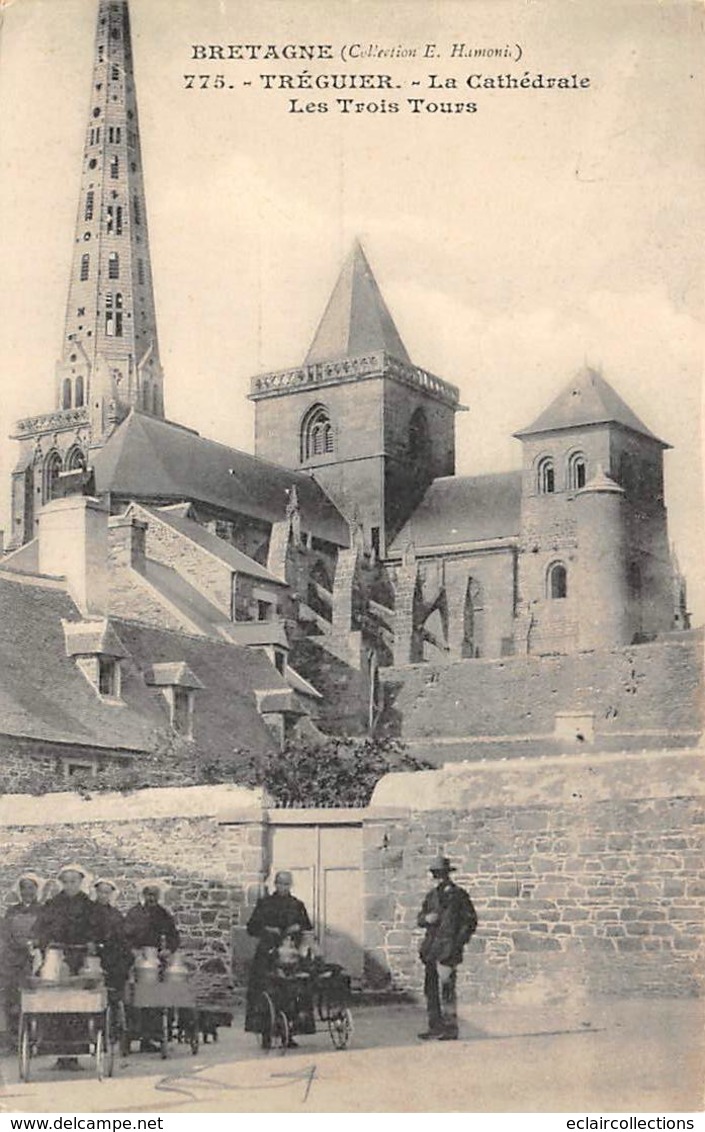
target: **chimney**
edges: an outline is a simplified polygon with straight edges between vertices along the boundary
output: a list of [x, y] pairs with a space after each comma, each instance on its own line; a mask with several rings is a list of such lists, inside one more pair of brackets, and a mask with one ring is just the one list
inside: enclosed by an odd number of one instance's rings
[[74, 495], [51, 501], [40, 510], [38, 515], [39, 573], [65, 577], [71, 596], [83, 615], [104, 615], [107, 611], [108, 581], [107, 567], [108, 547], [108, 513], [99, 500], [93, 497]]
[[108, 558], [110, 567], [120, 569], [129, 567], [137, 571], [141, 574], [145, 574], [146, 541], [147, 523], [130, 514], [111, 517], [108, 522]]

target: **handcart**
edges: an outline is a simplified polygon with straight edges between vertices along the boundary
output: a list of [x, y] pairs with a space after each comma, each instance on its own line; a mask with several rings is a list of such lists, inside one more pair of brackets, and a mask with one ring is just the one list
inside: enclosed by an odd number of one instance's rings
[[353, 1018], [349, 1007], [350, 995], [350, 978], [339, 965], [315, 961], [303, 962], [294, 969], [288, 970], [275, 966], [266, 976], [265, 987], [260, 996], [259, 1011], [260, 1022], [259, 1035], [261, 1047], [266, 1050], [273, 1048], [287, 1050], [296, 1034], [316, 1033], [316, 1018], [326, 1025], [334, 1048], [341, 1050], [347, 1048], [353, 1033]]
[[165, 981], [131, 983], [127, 985], [125, 1005], [126, 1024], [122, 1039], [122, 1053], [126, 1056], [130, 1052], [132, 1040], [157, 1042], [163, 1060], [168, 1056], [169, 1041], [175, 1040], [187, 1042], [194, 1056], [199, 1050], [199, 1015], [194, 992], [188, 984]]
[[21, 1012], [18, 1043], [19, 1073], [21, 1081], [28, 1081], [30, 1076], [30, 1063], [34, 1057], [46, 1054], [75, 1057], [81, 1055], [90, 1055], [94, 1060], [96, 1074], [99, 1080], [113, 1075], [118, 1028], [109, 1000], [107, 988], [101, 976], [67, 976], [56, 982], [34, 977], [28, 978], [27, 983], [21, 990]]

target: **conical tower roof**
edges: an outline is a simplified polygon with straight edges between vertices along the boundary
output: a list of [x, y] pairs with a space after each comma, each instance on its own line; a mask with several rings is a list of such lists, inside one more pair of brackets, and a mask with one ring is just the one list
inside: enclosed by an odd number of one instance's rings
[[596, 369], [585, 365], [571, 380], [551, 403], [530, 426], [515, 433], [516, 438], [526, 437], [541, 433], [605, 423], [617, 424], [657, 441], [665, 447], [670, 447], [651, 432]]
[[375, 279], [360, 242], [356, 240], [334, 288], [305, 360], [306, 365], [357, 356], [376, 351], [384, 351], [410, 365], [410, 359]]

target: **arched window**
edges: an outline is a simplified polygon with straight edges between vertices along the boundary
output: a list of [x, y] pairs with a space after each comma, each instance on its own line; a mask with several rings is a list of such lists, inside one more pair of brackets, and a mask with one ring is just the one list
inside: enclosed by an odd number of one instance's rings
[[312, 458], [334, 452], [335, 445], [333, 428], [328, 411], [323, 405], [315, 405], [309, 411], [304, 418], [301, 431], [301, 460], [306, 461]]
[[537, 468], [537, 489], [539, 494], [552, 494], [555, 490], [555, 474], [553, 460], [547, 457], [539, 461]]
[[80, 281], [87, 281], [89, 277], [90, 256], [87, 252], [81, 256], [80, 275]]
[[70, 409], [72, 404], [72, 391], [70, 378], [64, 378], [62, 385], [62, 409]]
[[583, 453], [578, 452], [573, 454], [569, 457], [568, 466], [568, 486], [569, 490], [579, 490], [585, 486], [587, 475], [587, 464], [586, 459]]
[[423, 466], [427, 464], [430, 452], [430, 439], [427, 419], [423, 408], [418, 407], [410, 419], [408, 438], [408, 452], [410, 461], [417, 465]]
[[119, 256], [117, 252], [111, 252], [108, 257], [108, 276], [110, 280], [117, 280], [119, 277]]
[[567, 570], [563, 563], [558, 562], [552, 564], [549, 568], [547, 576], [547, 597], [552, 600], [558, 600], [567, 598]]
[[74, 471], [86, 469], [86, 459], [84, 453], [78, 445], [74, 445], [67, 454], [65, 460], [65, 471]]
[[80, 407], [84, 405], [84, 377], [80, 374], [76, 377], [75, 384], [75, 392], [74, 403], [76, 407]]
[[60, 454], [54, 449], [47, 455], [44, 466], [43, 501], [47, 504], [54, 496], [55, 486], [57, 478], [62, 469], [62, 462]]

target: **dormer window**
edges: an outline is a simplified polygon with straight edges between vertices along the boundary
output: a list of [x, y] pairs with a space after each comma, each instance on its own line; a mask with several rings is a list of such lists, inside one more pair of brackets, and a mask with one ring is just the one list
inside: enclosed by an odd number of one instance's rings
[[75, 622], [63, 621], [66, 655], [74, 658], [78, 668], [93, 688], [98, 696], [107, 703], [121, 704], [121, 660], [128, 655], [107, 618]]
[[193, 692], [182, 687], [174, 687], [173, 692], [171, 718], [172, 729], [178, 734], [191, 737], [192, 728], [191, 727]]
[[174, 733], [188, 740], [193, 739], [193, 732], [196, 692], [204, 688], [201, 682], [184, 662], [166, 662], [154, 664], [145, 674], [145, 682], [150, 686], [160, 689], [168, 707], [170, 724]]
[[98, 658], [98, 689], [99, 693], [102, 697], [119, 698], [120, 694], [120, 669], [117, 660], [111, 657], [104, 657], [102, 656]]

